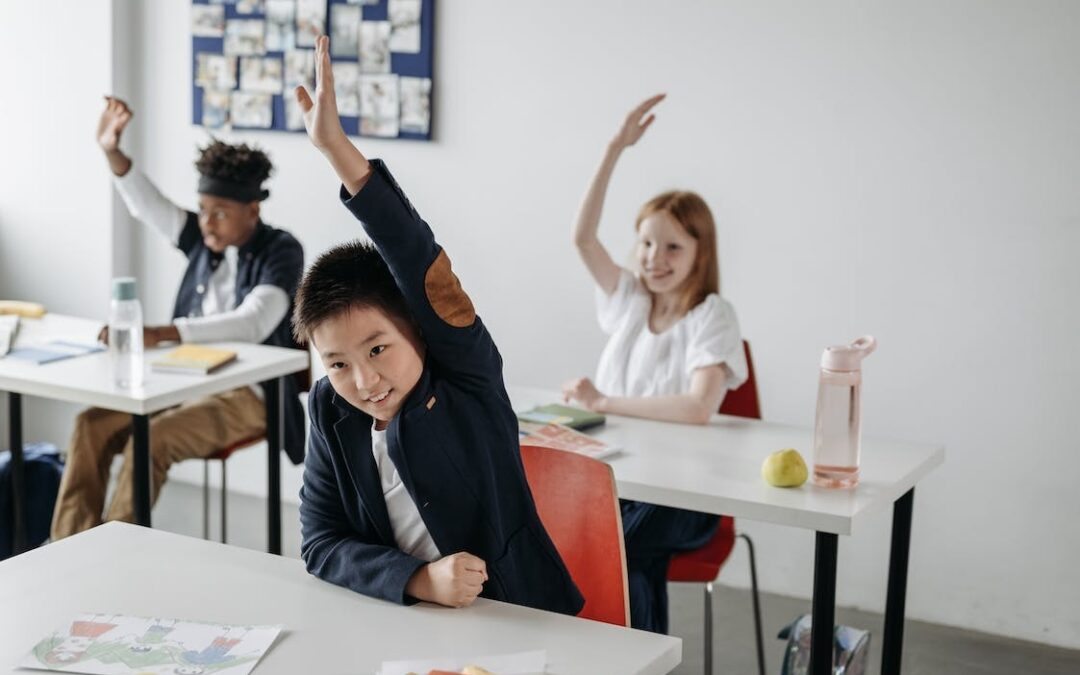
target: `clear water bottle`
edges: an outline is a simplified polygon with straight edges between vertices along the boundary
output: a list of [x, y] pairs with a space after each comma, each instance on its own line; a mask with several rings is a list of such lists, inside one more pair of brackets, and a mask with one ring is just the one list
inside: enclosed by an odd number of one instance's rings
[[870, 336], [862, 336], [848, 345], [827, 347], [822, 356], [815, 425], [813, 463], [813, 479], [816, 484], [831, 488], [847, 488], [856, 486], [859, 479], [861, 414], [860, 408], [861, 363], [876, 347], [876, 340]]
[[111, 367], [115, 384], [119, 387], [127, 389], [141, 387], [143, 383], [143, 324], [141, 306], [136, 296], [136, 279], [129, 277], [113, 278], [112, 287], [112, 295], [108, 323], [108, 343]]

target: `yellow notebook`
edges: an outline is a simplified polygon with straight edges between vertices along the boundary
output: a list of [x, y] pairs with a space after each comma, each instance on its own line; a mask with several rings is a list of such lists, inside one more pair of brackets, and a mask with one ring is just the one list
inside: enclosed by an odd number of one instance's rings
[[234, 351], [189, 344], [183, 345], [152, 362], [151, 366], [154, 371], [187, 374], [207, 374], [224, 365], [236, 359], [237, 355]]

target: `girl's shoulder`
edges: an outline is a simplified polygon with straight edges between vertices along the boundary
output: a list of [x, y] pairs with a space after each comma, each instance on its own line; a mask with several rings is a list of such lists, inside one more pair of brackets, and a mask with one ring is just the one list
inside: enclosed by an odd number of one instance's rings
[[687, 315], [687, 322], [695, 329], [721, 330], [731, 326], [737, 327], [737, 319], [733, 305], [717, 293], [710, 293], [704, 300], [690, 310]]

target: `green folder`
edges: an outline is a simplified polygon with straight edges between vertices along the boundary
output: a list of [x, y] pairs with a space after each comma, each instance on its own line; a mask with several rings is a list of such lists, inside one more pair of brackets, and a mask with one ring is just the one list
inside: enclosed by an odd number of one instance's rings
[[555, 404], [550, 404], [535, 407], [529, 410], [517, 413], [518, 420], [543, 424], [551, 423], [560, 424], [578, 430], [584, 430], [604, 424], [607, 419], [603, 414], [563, 405]]

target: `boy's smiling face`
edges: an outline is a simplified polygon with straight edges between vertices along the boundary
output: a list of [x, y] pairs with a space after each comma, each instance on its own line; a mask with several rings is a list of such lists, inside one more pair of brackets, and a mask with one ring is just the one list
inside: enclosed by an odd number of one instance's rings
[[328, 318], [312, 330], [311, 340], [319, 354], [334, 390], [353, 406], [376, 419], [376, 427], [382, 429], [401, 409], [406, 399], [418, 382], [423, 370], [424, 347], [413, 326], [374, 307], [356, 307]]

